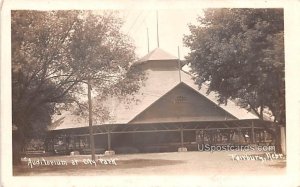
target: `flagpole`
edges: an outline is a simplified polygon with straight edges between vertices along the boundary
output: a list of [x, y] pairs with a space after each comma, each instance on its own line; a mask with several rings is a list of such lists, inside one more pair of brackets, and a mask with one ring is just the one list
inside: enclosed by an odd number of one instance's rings
[[180, 54], [179, 45], [178, 48], [178, 64], [179, 78], [180, 83], [181, 81], [181, 65], [180, 58]]

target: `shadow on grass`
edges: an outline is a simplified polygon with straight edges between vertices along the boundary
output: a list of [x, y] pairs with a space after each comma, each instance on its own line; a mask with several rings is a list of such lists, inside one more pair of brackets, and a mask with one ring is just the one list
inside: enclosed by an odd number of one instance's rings
[[282, 162], [277, 162], [276, 164], [272, 164], [268, 165], [271, 167], [280, 168], [285, 168], [286, 166], [286, 162], [284, 161], [280, 161]]
[[155, 167], [180, 164], [186, 161], [178, 160], [155, 159], [132, 159], [130, 160], [116, 160], [117, 165], [109, 164], [102, 164], [98, 161], [96, 165], [85, 164], [79, 161], [78, 165], [72, 165], [70, 162], [66, 165], [55, 165], [47, 166], [45, 165], [35, 166], [31, 168], [26, 164], [28, 163], [23, 162], [22, 165], [16, 166], [13, 167], [13, 176], [28, 176], [41, 175], [39, 174], [46, 175], [72, 175], [77, 175], [81, 173], [85, 174], [91, 172], [97, 172], [100, 176], [101, 174], [105, 175], [106, 170], [112, 170], [127, 169], [138, 168]]

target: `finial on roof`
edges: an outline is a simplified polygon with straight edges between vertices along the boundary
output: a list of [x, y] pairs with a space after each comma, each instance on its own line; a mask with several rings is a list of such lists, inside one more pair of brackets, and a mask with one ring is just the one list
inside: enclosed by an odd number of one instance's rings
[[150, 52], [149, 47], [149, 37], [148, 26], [147, 28], [147, 40], [148, 50], [148, 54]]
[[157, 25], [157, 45], [159, 49], [159, 38], [158, 25], [158, 11], [156, 11]]

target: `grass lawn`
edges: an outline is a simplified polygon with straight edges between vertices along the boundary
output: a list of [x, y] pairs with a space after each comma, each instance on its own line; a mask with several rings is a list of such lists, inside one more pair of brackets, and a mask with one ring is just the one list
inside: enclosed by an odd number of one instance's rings
[[285, 159], [276, 159], [263, 161], [259, 160], [247, 160], [244, 156], [244, 160], [236, 159], [235, 155], [258, 155], [265, 156], [265, 153], [237, 152], [193, 152], [184, 152], [160, 153], [116, 155], [110, 156], [96, 155], [96, 162], [91, 162], [91, 155], [63, 156], [36, 157], [23, 159], [22, 165], [13, 167], [13, 176], [35, 176], [39, 175], [48, 176], [60, 176], [64, 175], [85, 176], [101, 175], [105, 176], [120, 175], [199, 175], [203, 176], [216, 174], [221, 175], [280, 175], [285, 173], [286, 164]]

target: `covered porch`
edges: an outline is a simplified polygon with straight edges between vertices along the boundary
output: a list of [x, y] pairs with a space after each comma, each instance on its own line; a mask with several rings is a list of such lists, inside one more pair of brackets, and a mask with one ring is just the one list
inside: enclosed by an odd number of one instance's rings
[[[273, 129], [277, 126], [271, 122], [257, 119], [251, 119], [247, 120], [234, 120], [212, 121], [195, 121], [156, 123], [124, 124], [106, 124], [93, 126], [93, 131], [96, 153], [104, 153], [105, 150], [113, 150], [118, 154], [126, 153], [165, 152], [171, 152], [176, 151], [181, 147], [185, 147], [189, 151], [197, 151], [198, 144], [221, 145], [247, 145], [251, 144], [262, 145], [274, 145], [274, 141], [266, 129]], [[82, 154], [90, 154], [91, 151], [89, 137], [89, 127], [82, 127], [80, 128], [73, 128], [49, 131], [46, 141], [46, 151], [52, 151], [63, 154], [68, 154], [72, 151], [78, 151]]]

